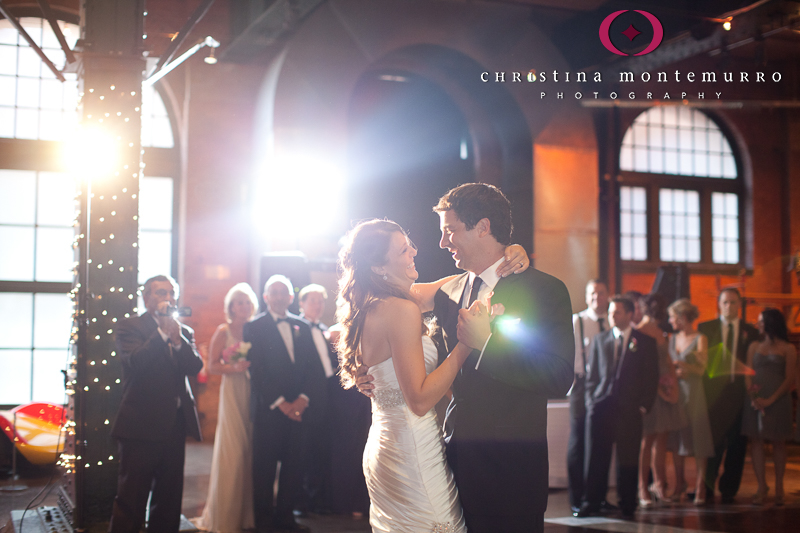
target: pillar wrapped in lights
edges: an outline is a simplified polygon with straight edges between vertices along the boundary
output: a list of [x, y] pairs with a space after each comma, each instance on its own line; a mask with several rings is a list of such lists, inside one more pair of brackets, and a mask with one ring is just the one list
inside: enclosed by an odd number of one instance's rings
[[79, 69], [79, 104], [80, 126], [69, 149], [74, 168], [81, 181], [76, 229], [75, 314], [73, 369], [69, 374], [70, 398], [67, 447], [61, 461], [66, 471], [63, 501], [75, 528], [100, 530], [109, 519], [116, 489], [118, 458], [110, 432], [121, 398], [121, 366], [114, 340], [118, 322], [133, 314], [137, 303], [138, 237], [138, 197], [141, 166], [141, 83], [145, 63], [142, 55], [143, 9], [141, 0], [84, 0], [82, 7], [83, 48]]

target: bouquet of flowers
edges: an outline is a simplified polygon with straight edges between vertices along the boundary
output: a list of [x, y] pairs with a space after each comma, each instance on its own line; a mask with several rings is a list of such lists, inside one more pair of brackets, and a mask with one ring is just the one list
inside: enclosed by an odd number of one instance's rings
[[252, 343], [240, 341], [222, 351], [222, 359], [228, 364], [233, 364], [246, 358]]
[[[751, 404], [754, 409], [756, 405], [752, 405], [752, 404], [756, 399], [760, 398], [759, 393], [761, 388], [758, 384], [752, 383], [747, 391], [751, 399]], [[763, 408], [758, 409], [759, 413], [763, 416], [765, 412]]]

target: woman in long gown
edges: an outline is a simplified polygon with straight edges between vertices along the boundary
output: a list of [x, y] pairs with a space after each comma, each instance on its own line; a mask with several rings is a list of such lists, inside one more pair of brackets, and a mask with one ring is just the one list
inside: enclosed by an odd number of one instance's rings
[[[666, 494], [666, 459], [668, 433], [679, 430], [687, 425], [686, 415], [682, 407], [678, 404], [679, 394], [675, 367], [669, 355], [667, 335], [658, 324], [665, 318], [665, 305], [662, 297], [656, 293], [640, 297], [640, 307], [643, 311], [643, 320], [636, 326], [637, 330], [656, 339], [659, 364], [659, 383], [657, 396], [653, 408], [643, 417], [643, 436], [640, 455], [639, 486], [639, 507], [646, 508], [654, 506], [653, 498], [664, 503], [670, 503], [670, 499]], [[652, 465], [653, 483], [648, 486], [648, 476]]]
[[759, 329], [764, 338], [761, 342], [752, 342], [748, 349], [748, 366], [755, 371], [755, 376], [746, 375], [744, 379], [752, 400], [744, 405], [742, 433], [751, 438], [751, 452], [753, 465], [758, 483], [758, 490], [753, 499], [753, 504], [762, 505], [769, 489], [766, 483], [765, 466], [764, 439], [772, 442], [775, 471], [775, 505], [784, 505], [784, 491], [783, 480], [787, 458], [786, 441], [792, 434], [792, 410], [791, 389], [796, 367], [796, 348], [788, 341], [788, 332], [783, 314], [779, 310], [767, 308], [760, 314], [758, 324]]
[[243, 325], [251, 319], [258, 305], [256, 295], [247, 283], [239, 283], [229, 290], [224, 301], [224, 305], [227, 322], [219, 326], [212, 337], [209, 350], [208, 369], [210, 373], [222, 375], [219, 398], [218, 419], [215, 436], [208, 494], [204, 511], [197, 525], [204, 530], [220, 533], [234, 533], [254, 528], [252, 474], [252, 426], [249, 413], [250, 391], [248, 368], [250, 364], [245, 358], [247, 345], [241, 345]]
[[[368, 366], [373, 377], [373, 420], [363, 460], [364, 471], [370, 498], [370, 524], [374, 532], [465, 532], [464, 520], [453, 477], [445, 458], [442, 433], [433, 407], [447, 392], [455, 376], [472, 348], [460, 343], [437, 368], [437, 350], [429, 335], [433, 325], [423, 322], [422, 311], [432, 310], [433, 296], [445, 280], [430, 284], [412, 286], [418, 275], [414, 262], [417, 251], [398, 224], [384, 220], [372, 220], [358, 225], [349, 235], [339, 258], [343, 273], [340, 283], [340, 296], [344, 302], [337, 315], [343, 327], [338, 346], [344, 383], [354, 385], [359, 358]], [[487, 322], [490, 318], [488, 311], [477, 302], [468, 310]]]
[[681, 397], [679, 401], [686, 411], [688, 425], [679, 432], [679, 450], [675, 456], [676, 486], [673, 498], [681, 499], [686, 489], [684, 473], [684, 457], [693, 456], [696, 462], [695, 505], [704, 505], [706, 496], [705, 473], [708, 457], [715, 455], [702, 377], [706, 369], [708, 341], [704, 334], [698, 332], [693, 325], [699, 314], [698, 309], [685, 297], [671, 304], [668, 309], [669, 321], [675, 332], [670, 336], [669, 343], [670, 355], [676, 366], [676, 374], [679, 380]]

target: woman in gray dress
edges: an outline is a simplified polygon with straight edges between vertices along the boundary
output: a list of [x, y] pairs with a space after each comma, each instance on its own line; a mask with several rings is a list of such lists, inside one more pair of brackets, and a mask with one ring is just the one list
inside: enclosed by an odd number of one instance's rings
[[783, 479], [786, 465], [786, 441], [792, 435], [792, 406], [790, 392], [795, 375], [796, 361], [796, 349], [788, 340], [788, 332], [783, 314], [779, 310], [767, 308], [761, 312], [757, 325], [765, 340], [750, 344], [748, 351], [748, 366], [754, 371], [754, 375], [745, 375], [745, 381], [751, 400], [744, 407], [742, 426], [742, 433], [750, 437], [752, 460], [758, 484], [758, 490], [753, 499], [753, 504], [762, 505], [769, 489], [765, 477], [764, 439], [772, 442], [775, 471], [775, 505], [782, 505], [784, 501]]
[[[679, 403], [679, 393], [675, 367], [669, 355], [667, 335], [659, 325], [666, 316], [664, 299], [657, 292], [640, 298], [638, 306], [642, 309], [643, 320], [635, 326], [637, 330], [656, 339], [659, 363], [659, 383], [657, 396], [653, 408], [643, 417], [643, 435], [641, 447], [639, 471], [639, 503], [642, 508], [652, 507], [655, 502], [669, 503], [671, 499], [666, 495], [666, 462], [667, 440], [669, 433], [681, 429], [688, 424], [684, 409]], [[653, 483], [648, 486], [648, 476], [652, 465]]]
[[706, 486], [704, 482], [707, 459], [715, 454], [702, 378], [706, 368], [708, 343], [706, 336], [694, 329], [694, 322], [698, 316], [698, 308], [685, 298], [672, 303], [668, 309], [669, 321], [675, 332], [670, 336], [669, 345], [670, 355], [676, 366], [676, 374], [679, 380], [681, 397], [679, 401], [684, 407], [688, 420], [688, 426], [679, 432], [679, 447], [678, 454], [674, 456], [676, 473], [676, 488], [674, 494], [680, 500], [686, 488], [684, 473], [684, 456], [691, 456], [695, 458], [697, 473], [696, 477], [694, 505], [704, 505], [706, 496]]

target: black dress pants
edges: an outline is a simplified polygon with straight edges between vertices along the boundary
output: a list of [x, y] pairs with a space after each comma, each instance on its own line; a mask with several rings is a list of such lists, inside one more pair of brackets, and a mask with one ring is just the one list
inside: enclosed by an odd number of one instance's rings
[[642, 430], [642, 417], [638, 410], [629, 412], [618, 407], [614, 401], [596, 406], [588, 411], [586, 426], [586, 453], [585, 502], [595, 509], [599, 509], [601, 502], [605, 500], [608, 487], [608, 479], [612, 453], [615, 443], [617, 450], [617, 472], [616, 472], [618, 503], [623, 513], [632, 513], [637, 507], [638, 465]]
[[151, 490], [148, 533], [175, 533], [179, 531], [181, 513], [186, 435], [184, 418], [180, 412], [176, 418], [176, 424], [162, 440], [152, 441], [133, 439], [118, 439], [119, 468], [117, 493], [113, 505], [112, 515], [109, 527], [109, 533], [138, 533], [145, 520], [147, 503]]
[[747, 438], [741, 434], [741, 413], [719, 438], [715, 438], [715, 454], [707, 460], [706, 481], [707, 488], [713, 493], [719, 470], [724, 458], [724, 472], [719, 478], [718, 488], [723, 498], [732, 498], [738, 493], [743, 473], [747, 447]]
[[570, 505], [575, 508], [580, 507], [584, 496], [584, 479], [585, 473], [584, 468], [585, 446], [585, 426], [586, 414], [584, 392], [584, 377], [576, 375], [569, 400], [570, 420], [570, 432], [568, 441], [567, 456], [568, 488]]
[[[302, 488], [303, 466], [303, 423], [291, 420], [277, 408], [273, 410], [265, 409], [254, 416], [253, 441], [253, 490], [255, 527], [260, 530], [267, 530], [273, 527], [280, 527], [294, 522], [293, 511], [299, 500]], [[274, 492], [273, 488], [279, 461], [281, 465], [278, 483], [278, 494], [273, 507]]]

